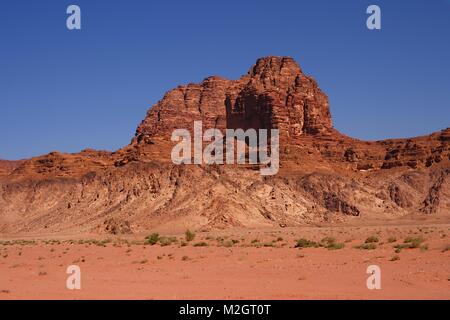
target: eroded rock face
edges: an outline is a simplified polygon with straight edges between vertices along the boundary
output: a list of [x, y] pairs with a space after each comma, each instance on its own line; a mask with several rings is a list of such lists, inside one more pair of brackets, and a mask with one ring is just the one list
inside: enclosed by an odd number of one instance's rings
[[259, 59], [246, 75], [237, 80], [228, 80], [217, 77], [206, 78], [201, 84], [190, 84], [186, 86], [181, 86], [167, 93], [161, 101], [150, 109], [145, 119], [137, 129], [135, 141], [139, 143], [152, 141], [154, 137], [169, 137], [174, 129], [191, 129], [193, 121], [202, 120], [205, 128], [232, 129], [240, 128], [245, 130], [249, 128], [260, 129], [279, 129], [282, 141], [289, 143], [304, 134], [316, 134], [330, 130], [332, 125], [327, 96], [320, 89], [314, 79], [304, 75], [297, 63], [290, 57], [269, 57]]
[[1, 160], [0, 158], [0, 177], [3, 175], [7, 175], [9, 174], [15, 169], [19, 166], [21, 165], [22, 161], [13, 161]]
[[100, 232], [104, 232], [109, 234], [116, 235], [131, 234], [132, 232], [129, 221], [123, 221], [113, 218], [108, 218], [108, 219], [104, 221], [103, 225], [101, 227]]
[[[357, 140], [342, 134], [333, 128], [327, 98], [313, 79], [303, 74], [297, 63], [290, 57], [266, 57], [258, 60], [243, 77], [237, 80], [229, 80], [219, 77], [209, 77], [201, 83], [177, 87], [149, 110], [130, 144], [114, 152], [86, 150], [76, 154], [53, 153], [19, 162], [0, 161], [0, 234], [38, 232], [59, 233], [71, 230], [117, 234], [136, 233], [163, 226], [168, 230], [202, 229], [231, 227], [290, 226], [309, 223], [346, 221], [352, 219], [389, 219], [411, 214], [450, 216], [450, 128], [422, 137], [371, 142]], [[255, 167], [231, 165], [196, 166], [174, 165], [169, 156], [174, 143], [169, 139], [174, 129], [193, 129], [193, 121], [202, 120], [205, 129], [280, 129], [281, 169], [277, 175], [263, 178]]]

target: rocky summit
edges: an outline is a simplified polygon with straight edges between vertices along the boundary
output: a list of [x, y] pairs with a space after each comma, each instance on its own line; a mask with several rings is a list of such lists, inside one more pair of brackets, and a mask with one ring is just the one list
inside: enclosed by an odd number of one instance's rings
[[[322, 223], [351, 222], [355, 220], [371, 222], [434, 215], [437, 219], [450, 217], [450, 128], [421, 137], [370, 142], [357, 140], [342, 134], [333, 128], [328, 98], [312, 77], [305, 75], [293, 58], [272, 56], [259, 59], [239, 80], [230, 80], [215, 76], [207, 78], [200, 83], [180, 86], [170, 91], [155, 105], [150, 108], [129, 145], [115, 152], [88, 150], [75, 154], [54, 153], [18, 162], [0, 161], [0, 234], [77, 232], [82, 233], [135, 233], [155, 229], [177, 231], [189, 228], [204, 230], [213, 228], [277, 226], [281, 227]], [[204, 128], [231, 129], [280, 129], [280, 171], [276, 176], [262, 177], [253, 165], [174, 165], [170, 158], [172, 147], [171, 135], [174, 129], [193, 129], [193, 121], [202, 121]]]

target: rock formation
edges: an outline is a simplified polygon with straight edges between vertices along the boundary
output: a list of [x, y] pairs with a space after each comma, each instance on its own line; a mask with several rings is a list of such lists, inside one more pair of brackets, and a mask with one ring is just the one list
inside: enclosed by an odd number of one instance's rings
[[135, 142], [148, 142], [154, 137], [163, 137], [167, 139], [175, 128], [191, 128], [193, 120], [202, 120], [207, 128], [231, 129], [240, 128], [245, 130], [249, 128], [260, 129], [279, 129], [283, 142], [292, 143], [304, 134], [319, 134], [332, 130], [332, 124], [327, 97], [320, 89], [314, 79], [303, 74], [299, 66], [291, 57], [269, 57], [259, 59], [246, 75], [235, 81], [225, 79], [217, 77], [209, 77], [200, 84], [190, 84], [186, 86], [181, 86], [169, 92], [159, 103], [149, 110], [146, 118], [137, 129]]
[[[115, 234], [145, 231], [156, 227], [174, 231], [186, 228], [218, 228], [234, 226], [285, 226], [309, 223], [398, 218], [408, 215], [423, 215], [450, 216], [450, 128], [422, 137], [371, 142], [362, 141], [345, 136], [333, 128], [327, 96], [321, 91], [314, 79], [305, 75], [295, 61], [288, 57], [267, 57], [258, 60], [243, 77], [235, 81], [212, 76], [199, 83], [174, 88], [149, 110], [129, 145], [114, 152], [85, 150], [77, 154], [62, 154], [57, 152], [20, 162], [0, 162], [0, 233], [67, 232], [74, 229], [83, 232], [103, 232]], [[231, 129], [280, 129], [281, 169], [278, 175], [271, 177], [261, 177], [254, 167], [233, 165], [214, 166], [174, 165], [170, 160], [170, 153], [174, 143], [169, 139], [174, 129], [192, 129], [195, 120], [202, 120], [204, 128]]]

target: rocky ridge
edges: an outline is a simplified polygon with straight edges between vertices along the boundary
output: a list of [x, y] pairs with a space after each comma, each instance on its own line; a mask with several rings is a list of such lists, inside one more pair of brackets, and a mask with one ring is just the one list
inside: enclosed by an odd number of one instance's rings
[[[77, 229], [84, 232], [117, 233], [139, 232], [154, 228], [218, 228], [234, 226], [284, 226], [313, 223], [347, 221], [354, 219], [389, 219], [412, 215], [450, 215], [450, 128], [423, 137], [367, 142], [345, 136], [333, 128], [327, 96], [322, 92], [314, 79], [305, 75], [295, 61], [288, 57], [267, 57], [258, 60], [238, 81], [211, 76], [198, 84], [190, 84], [173, 89], [149, 110], [129, 145], [114, 152], [85, 150], [77, 154], [63, 154], [56, 152], [17, 163], [0, 162], [0, 233], [66, 232]], [[170, 152], [174, 144], [169, 140], [172, 130], [182, 128], [191, 129], [195, 120], [202, 120], [204, 128], [280, 129], [281, 169], [278, 175], [264, 178], [251, 166], [178, 166], [171, 163]]]

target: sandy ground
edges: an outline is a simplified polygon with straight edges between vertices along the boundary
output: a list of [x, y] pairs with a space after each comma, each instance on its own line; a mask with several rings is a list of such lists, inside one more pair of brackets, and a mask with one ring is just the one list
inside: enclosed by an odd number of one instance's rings
[[[166, 246], [141, 244], [145, 234], [125, 239], [114, 237], [103, 243], [94, 242], [79, 244], [78, 240], [86, 237], [71, 238], [61, 237], [52, 244], [37, 238], [34, 243], [9, 239], [0, 245], [0, 299], [446, 299], [450, 299], [450, 224], [401, 225], [358, 227], [347, 226], [333, 227], [314, 227], [255, 230], [236, 229], [205, 233], [196, 233], [195, 239], [183, 246], [184, 235], [177, 235], [177, 242]], [[319, 242], [323, 237], [334, 237], [336, 242], [345, 244], [343, 249], [330, 250], [326, 248], [295, 248], [296, 239], [303, 238]], [[67, 290], [66, 285], [66, 270], [69, 265], [78, 265], [81, 269], [81, 290]], [[369, 276], [366, 272], [368, 265], [378, 265], [381, 269], [381, 290], [369, 290], [365, 282]], [[396, 253], [393, 246], [403, 243], [407, 237], [424, 238], [418, 248], [406, 248]], [[370, 236], [379, 238], [375, 249], [356, 249]], [[208, 246], [193, 246], [204, 241]]]

